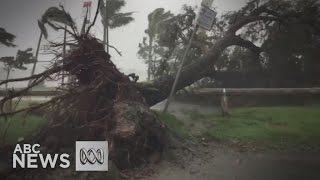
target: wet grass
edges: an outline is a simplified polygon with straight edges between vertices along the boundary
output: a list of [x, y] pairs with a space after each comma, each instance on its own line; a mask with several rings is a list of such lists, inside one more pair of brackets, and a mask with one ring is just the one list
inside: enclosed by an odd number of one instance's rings
[[[13, 144], [17, 142], [19, 138], [24, 138], [24, 139], [30, 136], [34, 132], [44, 125], [46, 122], [44, 118], [38, 116], [34, 116], [30, 115], [25, 117], [23, 115], [19, 114], [6, 119], [8, 120], [6, 122], [4, 118], [0, 118], [0, 139], [1, 143], [5, 142], [5, 144]], [[6, 135], [4, 136], [5, 131], [6, 131]]]
[[182, 121], [178, 120], [174, 115], [166, 113], [164, 114], [159, 112], [156, 114], [158, 114], [161, 121], [171, 130], [176, 134], [181, 137], [185, 138], [189, 136], [189, 134], [188, 130]]
[[231, 117], [223, 117], [219, 114], [211, 114], [207, 115], [196, 111], [185, 112], [189, 117], [192, 124], [201, 124], [201, 126], [188, 126], [188, 123], [178, 119], [174, 116], [169, 114], [160, 115], [161, 120], [171, 129], [182, 136], [187, 137], [193, 131], [197, 128], [202, 127], [197, 131], [201, 131], [200, 136], [204, 136], [215, 139], [226, 140], [238, 140], [244, 142], [251, 142], [271, 144], [278, 144], [278, 143], [291, 145], [320, 145], [320, 105], [315, 106], [295, 107], [259, 107], [239, 108], [231, 109]]
[[230, 117], [223, 117], [219, 115], [207, 115], [205, 119], [209, 124], [209, 129], [203, 133], [210, 137], [222, 139], [236, 139], [246, 141], [273, 142], [304, 144], [320, 144], [320, 106], [310, 106], [308, 107], [275, 107], [253, 108], [240, 108], [232, 110]]
[[[230, 117], [223, 117], [218, 114], [205, 115], [195, 111], [188, 112], [191, 120], [195, 123], [202, 123], [205, 127], [202, 131], [201, 135], [216, 139], [227, 140], [233, 140], [250, 141], [272, 143], [284, 142], [298, 144], [320, 144], [320, 106], [309, 106], [305, 107], [272, 107], [250, 108], [240, 108], [232, 109]], [[12, 117], [10, 121], [6, 121], [2, 118], [0, 118], [0, 141], [3, 141], [3, 134], [9, 122], [10, 122], [5, 141], [7, 143], [14, 143], [21, 137], [26, 137], [30, 135], [46, 123], [45, 119], [41, 117], [31, 115], [24, 117], [23, 114], [19, 114]], [[190, 133], [195, 126], [191, 127], [181, 120], [177, 119], [174, 115], [158, 113], [161, 121], [165, 123], [167, 127], [181, 137], [187, 138], [191, 135]], [[28, 102], [23, 102], [18, 106], [21, 108], [28, 106]]]
[[[45, 118], [39, 116], [29, 115], [25, 115], [22, 113], [9, 117], [6, 119], [3, 117], [0, 118], [0, 143], [9, 144], [13, 144], [17, 142], [19, 138], [27, 138], [46, 123], [46, 122]], [[25, 100], [18, 103], [17, 109], [22, 109], [34, 104], [38, 103], [42, 103], [39, 101], [33, 101]], [[13, 101], [13, 107], [17, 101]]]

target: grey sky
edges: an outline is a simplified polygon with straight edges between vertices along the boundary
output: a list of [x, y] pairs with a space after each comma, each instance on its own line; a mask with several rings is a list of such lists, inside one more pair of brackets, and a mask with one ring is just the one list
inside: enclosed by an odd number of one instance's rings
[[[134, 72], [140, 75], [142, 80], [146, 78], [146, 66], [141, 59], [138, 59], [137, 55], [138, 43], [141, 42], [144, 35], [144, 31], [147, 27], [147, 15], [155, 9], [161, 7], [176, 13], [180, 12], [183, 4], [187, 4], [193, 6], [199, 6], [202, 0], [126, 0], [127, 4], [122, 10], [123, 12], [134, 11], [134, 15], [135, 21], [128, 25], [121, 28], [115, 29], [110, 31], [110, 44], [117, 47], [123, 54], [122, 58], [112, 50], [111, 51], [112, 58], [120, 70], [126, 73], [130, 72]], [[5, 56], [12, 56], [16, 54], [17, 49], [25, 49], [32, 46], [35, 49], [40, 31], [38, 30], [37, 21], [48, 7], [58, 5], [60, 3], [64, 4], [66, 10], [70, 12], [73, 18], [80, 24], [82, 21], [82, 3], [89, 0], [1, 0], [0, 11], [0, 27], [4, 28], [9, 32], [17, 36], [15, 43], [19, 46], [16, 48], [7, 48], [0, 45], [0, 57]], [[219, 12], [234, 10], [239, 9], [247, 0], [215, 0], [214, 5]], [[96, 25], [91, 32], [98, 38], [102, 39], [102, 28], [100, 16], [99, 17]], [[96, 4], [97, 0], [93, 0], [92, 13], [92, 20], [96, 9]], [[23, 76], [18, 72], [14, 72], [12, 76]], [[48, 58], [40, 55], [39, 60], [47, 59]], [[60, 32], [55, 36], [62, 37], [62, 32]], [[25, 71], [23, 74], [27, 75], [30, 71]], [[45, 64], [40, 64], [39, 67], [45, 66]], [[37, 71], [40, 71], [44, 68], [38, 68]], [[51, 40], [57, 40], [51, 38]]]

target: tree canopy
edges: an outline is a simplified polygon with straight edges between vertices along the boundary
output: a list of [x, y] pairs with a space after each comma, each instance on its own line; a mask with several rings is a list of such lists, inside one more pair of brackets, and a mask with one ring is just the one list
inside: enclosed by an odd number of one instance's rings
[[[32, 48], [29, 48], [25, 50], [18, 50], [16, 57], [11, 56], [1, 57], [0, 60], [4, 65], [4, 69], [7, 73], [6, 80], [9, 78], [10, 72], [14, 69], [25, 70], [28, 68], [24, 65], [30, 64], [36, 62], [36, 60], [33, 55], [32, 52]], [[6, 86], [7, 88], [7, 83]]]
[[[210, 32], [206, 33], [207, 39], [210, 43], [206, 52], [199, 56], [184, 67], [177, 86], [178, 90], [206, 77], [213, 77], [216, 75], [213, 71], [216, 64], [227, 49], [237, 46], [250, 50], [252, 55], [256, 56], [257, 64], [265, 70], [266, 66], [268, 52], [263, 45], [268, 37], [271, 37], [272, 30], [276, 30], [280, 31], [291, 26], [300, 25], [308, 27], [313, 34], [314, 40], [319, 38], [318, 34], [320, 25], [319, 18], [319, 5], [316, 0], [295, 0], [291, 1], [283, 0], [250, 0], [244, 7], [237, 11], [227, 12], [216, 18], [216, 20]], [[149, 103], [151, 105], [165, 99], [169, 93], [174, 80], [174, 75], [164, 76], [154, 79], [154, 83], [144, 90], [144, 93], [151, 97]]]
[[[107, 7], [105, 4], [103, 1], [104, 0], [100, 0], [100, 14], [102, 18], [102, 24], [111, 28], [117, 28], [128, 24], [134, 20], [134, 19], [132, 16], [133, 12], [126, 12], [124, 13], [120, 12], [121, 8], [126, 4], [125, 0], [107, 0]], [[107, 25], [106, 23], [107, 21]]]
[[60, 25], [62, 24], [66, 25], [70, 27], [74, 30], [74, 33], [76, 33], [76, 30], [75, 23], [72, 18], [70, 14], [65, 11], [63, 6], [60, 6], [60, 8], [56, 7], [51, 7], [46, 10], [42, 16], [40, 20], [38, 20], [38, 24], [41, 31], [45, 38], [48, 38], [48, 33], [46, 28], [45, 25], [48, 25], [55, 30], [64, 29], [64, 27]]

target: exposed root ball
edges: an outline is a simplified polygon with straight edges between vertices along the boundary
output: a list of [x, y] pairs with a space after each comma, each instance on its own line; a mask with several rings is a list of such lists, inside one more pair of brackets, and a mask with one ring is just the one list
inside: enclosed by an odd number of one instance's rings
[[114, 156], [112, 158], [116, 160], [114, 164], [117, 164], [119, 168], [124, 168], [128, 165], [133, 166], [138, 163], [142, 163], [148, 161], [149, 157], [155, 153], [161, 153], [165, 144], [165, 136], [163, 128], [164, 126], [159, 123], [156, 115], [146, 106], [140, 103], [134, 102], [119, 102], [114, 105], [114, 120], [116, 120], [116, 124], [109, 134], [111, 146], [111, 152]]
[[[136, 87], [135, 82], [130, 81], [129, 77], [121, 73], [110, 60], [110, 56], [104, 51], [103, 47], [95, 38], [80, 41], [79, 48], [71, 52], [64, 60], [68, 72], [77, 79], [67, 86], [68, 95], [61, 99], [51, 107], [50, 111], [48, 127], [43, 130], [42, 140], [49, 146], [54, 149], [68, 145], [73, 145], [75, 140], [108, 140], [110, 149], [110, 157], [119, 168], [128, 168], [143, 162], [151, 155], [155, 152], [161, 153], [165, 143], [165, 137], [162, 124], [157, 120], [157, 116], [146, 105], [144, 99]], [[54, 143], [52, 139], [56, 139], [56, 143]]]

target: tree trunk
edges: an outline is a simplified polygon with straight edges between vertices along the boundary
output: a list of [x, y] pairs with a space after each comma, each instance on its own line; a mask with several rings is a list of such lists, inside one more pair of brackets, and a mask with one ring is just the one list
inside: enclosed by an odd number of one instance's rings
[[[10, 79], [9, 78], [9, 74], [10, 75], [11, 68], [10, 67], [7, 69], [6, 80]], [[9, 88], [8, 87], [8, 83], [5, 84], [5, 89]]]
[[[36, 67], [36, 66], [38, 59], [39, 52], [42, 39], [43, 35], [41, 31], [40, 33], [40, 36], [38, 42], [36, 53], [35, 57], [35, 61], [33, 65], [32, 71], [31, 72], [31, 76], [34, 75]], [[29, 86], [31, 83], [31, 79], [28, 83]]]
[[148, 65], [148, 74], [147, 81], [150, 82], [151, 78], [151, 73], [152, 59], [152, 48], [153, 44], [152, 41], [153, 43], [153, 39], [149, 34], [149, 50]]
[[106, 29], [106, 39], [107, 43], [106, 41], [107, 45], [107, 52], [109, 55], [109, 27], [107, 22]]
[[[215, 63], [226, 48], [234, 44], [234, 35], [230, 34], [226, 34], [226, 35], [215, 43], [211, 49], [209, 54], [203, 57], [191, 64], [185, 66], [182, 71], [180, 77], [179, 81], [177, 84], [176, 91], [177, 91], [185, 87], [189, 86], [195, 82], [205, 77], [211, 76], [213, 67]], [[154, 80], [153, 84], [143, 84], [145, 85], [139, 84], [138, 86], [146, 101], [149, 106], [152, 106], [166, 99], [168, 96], [174, 82], [175, 74], [171, 76], [162, 77]]]

